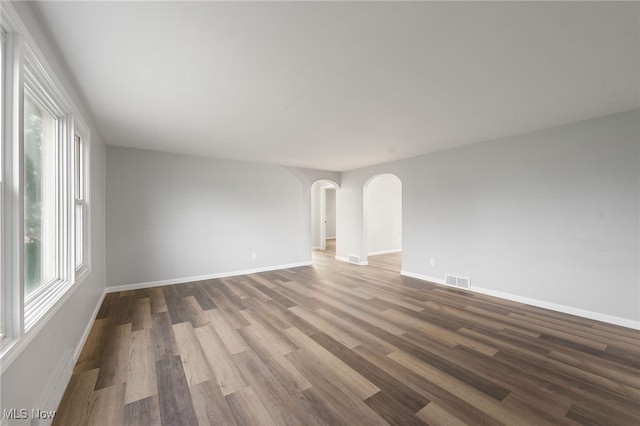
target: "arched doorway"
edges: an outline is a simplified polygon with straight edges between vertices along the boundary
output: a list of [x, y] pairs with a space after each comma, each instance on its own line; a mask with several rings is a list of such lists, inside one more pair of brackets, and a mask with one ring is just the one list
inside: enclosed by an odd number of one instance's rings
[[370, 256], [394, 253], [400, 253], [402, 249], [402, 182], [398, 177], [392, 174], [382, 174], [371, 177], [365, 184], [363, 190], [363, 247], [368, 261]]
[[311, 250], [332, 251], [335, 257], [336, 233], [336, 208], [337, 202], [336, 192], [339, 188], [335, 182], [328, 180], [317, 180], [311, 187]]

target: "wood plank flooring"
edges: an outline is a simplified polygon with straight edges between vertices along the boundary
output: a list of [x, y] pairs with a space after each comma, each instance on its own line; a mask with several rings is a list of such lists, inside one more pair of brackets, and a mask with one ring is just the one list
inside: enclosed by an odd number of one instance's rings
[[371, 257], [368, 268], [335, 261], [329, 253], [315, 252], [313, 266], [214, 280], [108, 294], [99, 312], [54, 420], [55, 425], [419, 425], [570, 425], [640, 425], [640, 332], [399, 276], [400, 253]]

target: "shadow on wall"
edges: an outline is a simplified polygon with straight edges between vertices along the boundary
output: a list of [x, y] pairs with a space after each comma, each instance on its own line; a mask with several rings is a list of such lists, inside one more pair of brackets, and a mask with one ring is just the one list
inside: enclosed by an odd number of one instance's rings
[[372, 177], [365, 184], [363, 188], [363, 205], [364, 245], [367, 256], [397, 252], [402, 251], [402, 182], [398, 177], [392, 174], [381, 174]]

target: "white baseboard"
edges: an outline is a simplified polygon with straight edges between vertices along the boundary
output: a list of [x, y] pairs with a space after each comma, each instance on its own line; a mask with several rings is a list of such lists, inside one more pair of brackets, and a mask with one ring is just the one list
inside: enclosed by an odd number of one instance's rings
[[[50, 389], [46, 396], [38, 406], [32, 408], [46, 412], [52, 412], [57, 409], [61, 401], [72, 374], [75, 361], [71, 359], [71, 350], [62, 357], [60, 364], [55, 369], [55, 373], [50, 383], [41, 389]], [[32, 418], [31, 424], [40, 426], [43, 425], [49, 425], [53, 422], [53, 418], [46, 418], [50, 416], [41, 416], [44, 418]]]
[[512, 301], [543, 308], [559, 312], [599, 321], [624, 327], [633, 329], [640, 330], [640, 321], [637, 321], [582, 309], [555, 303], [516, 295], [485, 288], [473, 286], [469, 289], [461, 289], [457, 287], [448, 285], [442, 279], [414, 273], [402, 270], [401, 275], [439, 284], [455, 288], [474, 292]]
[[413, 278], [420, 279], [419, 280], [431, 282], [444, 285], [447, 285], [444, 279], [433, 277], [428, 276], [407, 271], [403, 270], [400, 271], [401, 275]]
[[258, 268], [204, 275], [179, 278], [166, 280], [147, 282], [106, 287], [106, 293], [116, 292], [146, 288], [161, 286], [179, 284], [198, 281], [221, 278], [251, 274], [292, 268], [312, 265], [312, 261], [306, 261], [297, 263], [270, 266]]
[[389, 250], [386, 250], [370, 252], [366, 255], [371, 256], [386, 254], [397, 253], [402, 251], [402, 249], [393, 249]]
[[74, 352], [73, 357], [73, 362], [74, 366], [77, 361], [92, 328], [98, 313], [101, 307], [105, 297], [106, 293], [107, 293], [105, 288], [95, 308], [82, 336], [81, 340], [77, 346]]
[[[46, 397], [42, 398], [42, 402], [35, 408], [46, 411], [53, 411], [57, 409], [66, 389], [68, 383], [73, 373], [73, 368], [79, 357], [81, 351], [85, 344], [98, 312], [103, 302], [106, 292], [103, 291], [81, 338], [73, 353], [69, 352], [63, 356], [61, 361], [55, 369], [54, 378], [48, 386], [44, 386], [43, 389], [50, 389]], [[43, 418], [41, 419], [32, 419], [32, 425], [51, 425], [52, 419]]]
[[509, 294], [489, 289], [471, 286], [471, 290], [480, 293], [509, 300], [548, 309], [577, 316], [634, 329], [640, 330], [640, 321], [636, 321], [628, 319], [591, 311], [536, 299]]
[[366, 266], [368, 265], [368, 261], [362, 261], [358, 263], [350, 262], [348, 258], [336, 256], [335, 257], [336, 260], [348, 263], [355, 265], [362, 266]]

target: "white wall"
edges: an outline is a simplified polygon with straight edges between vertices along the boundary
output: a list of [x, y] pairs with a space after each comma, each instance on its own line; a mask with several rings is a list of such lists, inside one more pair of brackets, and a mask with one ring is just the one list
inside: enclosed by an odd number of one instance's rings
[[[306, 188], [299, 178], [283, 167], [268, 165], [109, 146], [107, 150], [107, 285], [112, 286], [189, 278], [286, 265], [310, 261], [308, 230], [309, 216], [305, 214]], [[252, 259], [254, 251], [258, 257]]]
[[[365, 255], [362, 231], [362, 187], [368, 179], [379, 173], [393, 173], [401, 179], [403, 186], [403, 270], [414, 274], [442, 279], [446, 272], [469, 276], [473, 286], [631, 321], [640, 321], [640, 250], [640, 156], [639, 111], [635, 110], [400, 161], [343, 173], [338, 199], [338, 257], [345, 257], [351, 254]], [[436, 259], [435, 267], [428, 264], [431, 257]]]
[[365, 186], [364, 190], [366, 241], [367, 254], [372, 255], [400, 251], [402, 247], [402, 183], [395, 175], [384, 174], [375, 177]]
[[82, 99], [79, 95], [74, 82], [58, 59], [57, 54], [43, 30], [29, 3], [23, 2], [12, 3], [54, 72], [75, 104], [80, 110], [91, 131], [90, 164], [90, 176], [91, 272], [81, 284], [77, 286], [69, 298], [36, 335], [28, 335], [32, 340], [12, 364], [2, 366], [6, 369], [0, 380], [0, 409], [19, 408], [32, 408], [55, 409], [71, 373], [70, 368], [74, 362], [72, 356], [78, 347], [86, 328], [93, 320], [93, 314], [105, 287], [104, 176], [104, 163], [105, 153], [104, 144], [95, 127]]
[[336, 190], [332, 188], [328, 188], [325, 190], [326, 198], [325, 202], [326, 214], [326, 238], [331, 239], [336, 238]]

